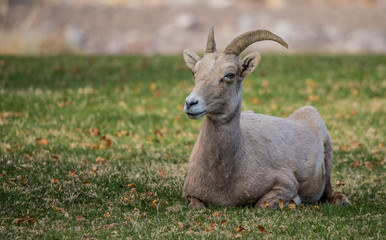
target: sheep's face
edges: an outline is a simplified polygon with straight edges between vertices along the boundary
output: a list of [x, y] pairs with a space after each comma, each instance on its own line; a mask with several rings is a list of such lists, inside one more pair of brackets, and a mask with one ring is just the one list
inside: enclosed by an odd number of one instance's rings
[[189, 50], [184, 50], [184, 58], [187, 65], [193, 72], [195, 84], [194, 88], [190, 95], [186, 98], [184, 111], [191, 119], [198, 119], [205, 115], [218, 119], [226, 119], [232, 116], [241, 104], [242, 80], [251, 72], [255, 69], [259, 62], [260, 58], [258, 53], [251, 54], [242, 60], [237, 56], [233, 54], [215, 53], [207, 53], [202, 59], [196, 54]]

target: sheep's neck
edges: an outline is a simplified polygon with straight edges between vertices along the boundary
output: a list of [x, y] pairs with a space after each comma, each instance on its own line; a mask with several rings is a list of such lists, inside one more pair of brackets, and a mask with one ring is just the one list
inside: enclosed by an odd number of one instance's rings
[[234, 115], [226, 122], [222, 121], [206, 116], [203, 125], [200, 136], [203, 139], [200, 139], [203, 159], [211, 165], [216, 166], [224, 166], [224, 164], [229, 166], [227, 162], [235, 163], [241, 153], [241, 147], [240, 143], [241, 139], [240, 123], [241, 107], [241, 102]]

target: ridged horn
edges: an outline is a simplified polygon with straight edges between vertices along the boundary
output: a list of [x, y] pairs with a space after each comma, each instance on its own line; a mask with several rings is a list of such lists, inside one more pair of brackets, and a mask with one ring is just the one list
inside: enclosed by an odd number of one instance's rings
[[206, 48], [206, 53], [212, 53], [217, 51], [216, 48], [216, 44], [214, 38], [214, 26], [212, 25], [209, 31], [207, 43]]
[[226, 48], [224, 52], [226, 54], [231, 54], [240, 55], [242, 51], [243, 51], [250, 45], [256, 42], [266, 40], [270, 40], [275, 41], [279, 43], [288, 49], [288, 45], [283, 39], [267, 30], [257, 30], [255, 31], [250, 31], [240, 35], [233, 40]]

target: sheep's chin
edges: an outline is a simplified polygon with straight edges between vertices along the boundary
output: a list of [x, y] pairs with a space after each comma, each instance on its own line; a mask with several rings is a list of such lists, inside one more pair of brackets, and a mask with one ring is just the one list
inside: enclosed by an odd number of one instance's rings
[[190, 119], [198, 119], [205, 115], [207, 113], [206, 109], [205, 111], [197, 113], [190, 113], [188, 112], [186, 113]]

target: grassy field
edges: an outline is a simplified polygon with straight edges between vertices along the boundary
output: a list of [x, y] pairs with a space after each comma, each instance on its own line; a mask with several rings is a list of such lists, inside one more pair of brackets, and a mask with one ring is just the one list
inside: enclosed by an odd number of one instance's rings
[[251, 238], [288, 239], [377, 239], [386, 237], [385, 205], [386, 56], [263, 55], [259, 68], [244, 81], [243, 109], [285, 118], [299, 106], [312, 105], [317, 108], [327, 124], [334, 146], [334, 164], [332, 178], [334, 188], [344, 192], [353, 206], [336, 207], [328, 204], [304, 205], [291, 209], [272, 211], [256, 209], [252, 206], [240, 207], [224, 207], [214, 206], [201, 210], [189, 209], [185, 200], [181, 196], [189, 155], [199, 132], [202, 120], [190, 120], [183, 113], [183, 103], [193, 86], [191, 72], [185, 67], [182, 56], [156, 56], [86, 57], [68, 56], [46, 57], [0, 57], [0, 239], [26, 239], [33, 238], [62, 239], [196, 239]]

